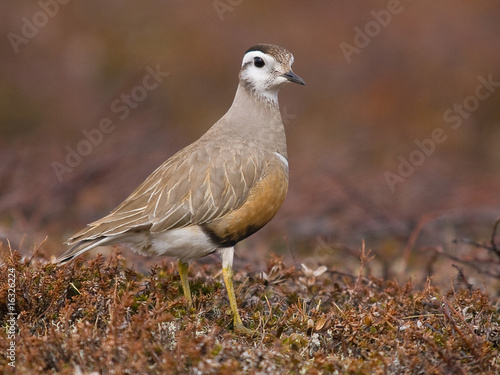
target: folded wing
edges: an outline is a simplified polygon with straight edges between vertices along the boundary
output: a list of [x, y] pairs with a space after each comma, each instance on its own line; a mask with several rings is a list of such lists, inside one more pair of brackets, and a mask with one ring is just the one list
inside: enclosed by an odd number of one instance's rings
[[218, 145], [201, 145], [196, 142], [180, 151], [154, 171], [128, 198], [108, 215], [92, 223], [69, 239], [69, 244], [119, 235], [131, 231], [149, 228], [151, 232], [155, 233], [196, 224], [201, 225], [223, 216], [239, 207], [246, 201], [252, 187], [263, 178], [265, 170], [265, 158], [257, 148], [237, 147], [232, 143], [231, 148]]

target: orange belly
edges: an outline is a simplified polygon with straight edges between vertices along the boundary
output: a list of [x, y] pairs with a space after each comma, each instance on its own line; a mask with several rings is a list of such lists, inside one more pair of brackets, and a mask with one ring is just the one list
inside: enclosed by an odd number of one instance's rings
[[276, 164], [269, 166], [268, 172], [264, 178], [253, 187], [245, 203], [236, 210], [204, 226], [203, 228], [216, 244], [221, 247], [230, 247], [259, 230], [273, 218], [286, 197], [288, 186], [288, 171]]

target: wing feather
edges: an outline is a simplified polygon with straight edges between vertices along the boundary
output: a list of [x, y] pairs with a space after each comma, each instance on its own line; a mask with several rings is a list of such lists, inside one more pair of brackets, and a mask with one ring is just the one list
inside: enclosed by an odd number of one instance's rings
[[131, 230], [148, 227], [153, 233], [195, 224], [202, 224], [223, 216], [241, 206], [247, 199], [251, 189], [264, 176], [266, 159], [260, 150], [243, 144], [222, 146], [218, 142], [204, 143], [198, 141], [180, 151], [154, 171], [129, 197], [108, 215], [90, 224], [87, 228], [76, 234], [67, 242], [71, 243], [78, 241], [95, 239], [99, 237], [120, 234]]

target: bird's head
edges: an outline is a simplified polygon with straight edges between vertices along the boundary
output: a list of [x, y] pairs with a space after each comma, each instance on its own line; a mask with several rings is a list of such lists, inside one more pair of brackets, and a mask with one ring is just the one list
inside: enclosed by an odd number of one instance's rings
[[260, 44], [252, 47], [247, 50], [244, 56], [240, 73], [240, 81], [243, 86], [258, 96], [266, 100], [277, 102], [277, 95], [280, 88], [289, 82], [293, 82], [302, 85], [306, 83], [292, 71], [292, 65], [294, 61], [293, 55], [285, 49], [279, 46], [267, 44]]

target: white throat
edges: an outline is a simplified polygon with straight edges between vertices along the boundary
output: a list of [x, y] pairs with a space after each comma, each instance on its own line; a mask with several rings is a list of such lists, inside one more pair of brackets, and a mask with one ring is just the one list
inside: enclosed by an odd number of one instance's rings
[[252, 93], [265, 102], [270, 103], [276, 105], [278, 104], [278, 97], [279, 87], [271, 87], [273, 88], [266, 87], [265, 83], [261, 81], [255, 80], [253, 76], [244, 71], [241, 75], [241, 79], [243, 82], [243, 86], [250, 90]]

